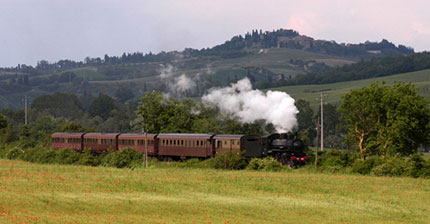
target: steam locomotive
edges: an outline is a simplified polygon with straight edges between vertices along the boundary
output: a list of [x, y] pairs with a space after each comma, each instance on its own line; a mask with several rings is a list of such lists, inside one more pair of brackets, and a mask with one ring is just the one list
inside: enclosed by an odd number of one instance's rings
[[132, 148], [142, 152], [147, 152], [149, 156], [157, 157], [163, 160], [174, 160], [190, 158], [199, 158], [203, 159], [213, 157], [224, 151], [243, 152], [245, 157], [249, 159], [269, 156], [273, 157], [283, 164], [292, 167], [297, 167], [305, 164], [309, 157], [305, 153], [306, 146], [296, 135], [287, 133], [266, 135], [262, 136], [246, 135], [201, 134], [166, 133], [154, 134], [131, 134], [109, 133], [70, 133], [58, 132], [52, 134], [52, 145], [53, 149], [70, 148], [80, 151], [88, 149], [95, 154], [101, 154], [111, 150], [119, 150], [123, 148]]

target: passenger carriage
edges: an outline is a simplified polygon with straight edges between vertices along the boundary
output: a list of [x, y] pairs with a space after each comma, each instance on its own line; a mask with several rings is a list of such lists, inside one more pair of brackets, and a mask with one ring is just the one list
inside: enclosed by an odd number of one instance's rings
[[52, 134], [52, 147], [57, 149], [62, 148], [70, 148], [78, 151], [82, 151], [83, 147], [83, 135], [86, 133], [71, 133], [57, 132]]
[[213, 157], [214, 155], [213, 146], [211, 140], [214, 135], [204, 134], [192, 134], [170, 133], [165, 134], [160, 134], [156, 137], [159, 139], [159, 150], [158, 155], [161, 157], [174, 157], [185, 158], [189, 157], [204, 158]]
[[88, 133], [84, 135], [84, 149], [90, 149], [93, 153], [98, 154], [100, 154], [110, 150], [114, 150], [114, 151], [118, 149], [118, 143], [117, 139], [119, 134], [117, 133]]
[[118, 149], [120, 150], [124, 148], [134, 148], [136, 151], [145, 152], [145, 148], [147, 147], [147, 149], [148, 155], [153, 156], [157, 155], [158, 151], [157, 152], [158, 146], [158, 139], [156, 138], [157, 134], [122, 134], [118, 136]]

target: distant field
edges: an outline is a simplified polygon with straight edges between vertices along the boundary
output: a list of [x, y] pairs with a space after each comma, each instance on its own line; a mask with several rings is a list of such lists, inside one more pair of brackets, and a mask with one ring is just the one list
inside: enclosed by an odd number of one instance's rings
[[428, 98], [430, 98], [430, 70], [425, 70], [421, 71], [395, 75], [377, 78], [354, 81], [342, 82], [330, 84], [314, 85], [289, 86], [272, 89], [275, 90], [284, 91], [296, 99], [303, 99], [310, 102], [313, 108], [317, 108], [319, 102], [317, 99], [323, 91], [327, 95], [325, 99], [328, 103], [336, 104], [340, 103], [342, 96], [350, 91], [350, 90], [359, 88], [370, 85], [370, 84], [378, 81], [380, 82], [384, 81], [388, 84], [393, 84], [395, 81], [400, 82], [410, 82], [414, 84], [419, 90], [419, 94]]
[[0, 223], [430, 223], [430, 179], [374, 177], [343, 175], [309, 174], [301, 170], [286, 172], [278, 172], [224, 171], [208, 169], [162, 168], [137, 169], [133, 170], [97, 167], [46, 165], [38, 165], [18, 161], [0, 160]]

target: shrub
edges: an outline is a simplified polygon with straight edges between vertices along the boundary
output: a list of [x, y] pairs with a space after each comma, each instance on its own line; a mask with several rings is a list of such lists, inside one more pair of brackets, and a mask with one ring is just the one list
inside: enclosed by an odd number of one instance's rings
[[228, 169], [233, 170], [244, 169], [247, 165], [247, 163], [243, 155], [243, 153], [229, 151], [225, 151], [225, 152], [220, 153], [215, 157], [214, 162], [214, 167], [217, 169]]
[[80, 158], [81, 154], [73, 149], [69, 148], [63, 148], [65, 149], [60, 149], [56, 150], [56, 153], [55, 162], [59, 164], [74, 164], [78, 162]]
[[21, 148], [17, 147], [12, 147], [14, 148], [9, 149], [6, 155], [6, 158], [11, 160], [16, 159], [18, 159], [24, 152]]
[[423, 174], [425, 166], [426, 166], [426, 162], [423, 157], [417, 154], [416, 154], [412, 156], [411, 156], [409, 160], [407, 165], [408, 165], [406, 169], [406, 173], [408, 176], [415, 177], [415, 178], [419, 177]]
[[280, 163], [272, 157], [266, 157], [262, 159], [260, 158], [255, 158], [251, 160], [247, 167], [247, 169], [254, 170], [273, 171], [278, 171], [282, 169], [283, 169], [283, 167], [281, 163]]
[[92, 155], [91, 151], [87, 149], [83, 151], [80, 156], [79, 161], [77, 161], [77, 164], [82, 165], [97, 166], [101, 164], [101, 156], [96, 156]]
[[340, 151], [334, 150], [336, 151], [330, 151], [321, 153], [320, 152], [318, 161], [319, 167], [323, 170], [331, 172], [336, 172], [346, 167], [348, 167], [352, 165], [355, 159], [355, 155], [349, 151]]
[[406, 166], [407, 166], [404, 160], [400, 158], [394, 157], [386, 157], [388, 158], [384, 158], [384, 163], [374, 167], [371, 171], [371, 174], [377, 176], [402, 176], [405, 172]]
[[54, 150], [41, 147], [35, 147], [36, 150], [39, 151], [40, 156], [38, 161], [36, 162], [47, 164], [51, 163], [55, 163], [56, 161], [56, 151], [54, 151]]
[[427, 160], [424, 165], [420, 173], [420, 177], [430, 177], [430, 160]]
[[110, 166], [118, 168], [134, 168], [142, 165], [143, 161], [143, 155], [141, 152], [137, 152], [135, 149], [131, 148], [125, 148], [120, 150], [107, 154], [103, 160], [103, 165], [108, 166]]
[[373, 157], [369, 157], [365, 160], [356, 160], [352, 165], [352, 171], [358, 173], [366, 175], [366, 174], [370, 174], [371, 170], [375, 167], [380, 165], [384, 162], [383, 161], [380, 157], [376, 156], [371, 156]]
[[52, 154], [47, 153], [48, 150], [54, 152], [53, 150], [44, 148], [45, 147], [28, 147], [30, 148], [26, 148], [23, 150], [23, 154], [19, 158], [25, 161], [37, 163], [44, 163], [53, 162], [51, 161], [47, 161], [47, 159], [45, 158], [52, 156]]

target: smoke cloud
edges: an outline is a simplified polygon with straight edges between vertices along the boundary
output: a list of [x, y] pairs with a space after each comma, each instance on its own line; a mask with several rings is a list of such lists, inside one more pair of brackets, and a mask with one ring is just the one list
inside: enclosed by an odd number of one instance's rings
[[178, 77], [175, 78], [173, 83], [170, 83], [169, 87], [171, 90], [172, 91], [176, 93], [183, 93], [196, 87], [196, 83], [190, 78], [188, 77], [184, 74], [183, 74]]
[[195, 74], [192, 78], [184, 73], [178, 76], [178, 69], [174, 66], [170, 64], [165, 65], [160, 65], [161, 67], [159, 70], [160, 74], [159, 77], [162, 83], [164, 83], [167, 88], [167, 92], [165, 94], [177, 97], [183, 97], [187, 95], [196, 91], [197, 83], [200, 79], [200, 73]]
[[224, 114], [236, 116], [243, 122], [253, 122], [260, 119], [264, 119], [268, 123], [272, 123], [279, 133], [291, 131], [293, 127], [297, 124], [296, 114], [300, 111], [294, 105], [295, 100], [284, 92], [274, 91], [268, 91], [266, 94], [259, 90], [252, 90], [252, 85], [247, 77], [228, 87], [210, 90], [208, 94], [202, 97], [203, 102], [210, 103], [217, 105]]

